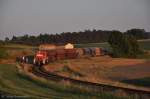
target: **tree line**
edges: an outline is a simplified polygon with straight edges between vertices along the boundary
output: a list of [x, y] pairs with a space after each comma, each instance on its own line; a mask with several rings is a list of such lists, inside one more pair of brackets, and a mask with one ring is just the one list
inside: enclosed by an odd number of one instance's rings
[[[76, 44], [85, 43], [94, 43], [107, 42], [109, 38], [109, 37], [114, 31], [95, 30], [95, 29], [93, 30], [88, 30], [77, 32], [69, 32], [63, 33], [65, 32], [58, 34], [52, 34], [44, 33], [43, 35], [43, 33], [37, 36], [30, 35], [18, 36], [13, 36], [12, 39], [10, 39], [7, 37], [5, 38], [5, 42], [17, 43], [22, 44], [34, 45], [38, 45], [46, 43], [59, 44], [65, 44], [69, 42], [70, 43]], [[135, 37], [137, 39], [146, 39], [150, 38], [150, 33], [145, 32], [145, 30], [143, 29], [130, 29], [132, 30], [128, 30], [125, 32], [121, 34], [124, 34], [131, 35]], [[119, 32], [121, 33], [120, 30]]]

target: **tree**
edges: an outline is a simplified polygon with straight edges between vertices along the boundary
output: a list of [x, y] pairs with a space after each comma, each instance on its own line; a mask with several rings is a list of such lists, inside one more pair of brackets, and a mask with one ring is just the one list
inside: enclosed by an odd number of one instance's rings
[[7, 36], [5, 39], [5, 42], [8, 42], [9, 40], [9, 38]]
[[112, 31], [107, 31], [97, 30], [93, 29], [95, 30], [86, 30], [82, 32], [83, 31], [75, 32], [67, 32], [52, 34], [48, 34], [44, 33], [46, 34], [41, 33], [40, 35], [36, 36], [33, 37], [33, 36], [26, 35], [22, 36], [12, 36], [14, 37], [10, 40], [14, 43], [25, 44], [34, 45], [38, 45], [44, 43], [48, 43], [61, 44], [65, 44], [69, 42], [72, 43], [94, 43], [105, 42], [107, 41], [109, 36], [111, 32]]
[[110, 36], [108, 41], [111, 46], [113, 50], [113, 56], [116, 57], [121, 57], [122, 55], [122, 48], [124, 51], [124, 47], [122, 46], [123, 34], [121, 32], [117, 31], [113, 31]]
[[147, 39], [148, 38], [148, 34], [146, 33], [144, 29], [129, 29], [131, 30], [127, 30], [126, 33], [127, 35], [131, 35], [135, 37], [137, 39]]
[[12, 39], [12, 41], [17, 41], [18, 40], [16, 36], [13, 36]]
[[121, 32], [117, 31], [113, 31], [110, 36], [108, 41], [112, 48], [113, 52], [113, 56], [116, 57], [129, 57], [133, 58], [138, 57], [136, 56], [142, 52], [143, 51], [141, 51], [137, 42], [135, 38], [131, 35], [122, 34]]

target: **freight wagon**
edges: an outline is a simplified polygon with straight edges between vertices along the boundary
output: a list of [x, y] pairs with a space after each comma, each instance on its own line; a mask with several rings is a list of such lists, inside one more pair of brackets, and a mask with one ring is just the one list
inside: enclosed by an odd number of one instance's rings
[[105, 53], [104, 49], [95, 47], [91, 48], [83, 48], [83, 55], [95, 57], [96, 56], [101, 56], [105, 55]]
[[89, 56], [93, 57], [98, 56], [105, 55], [105, 54], [102, 48], [74, 48], [72, 49], [59, 49], [45, 50], [41, 50], [37, 52], [34, 58], [34, 62], [33, 63], [38, 65], [42, 65], [43, 63], [43, 65], [49, 63], [49, 62], [53, 62], [57, 60], [72, 59], [79, 58], [83, 56]]

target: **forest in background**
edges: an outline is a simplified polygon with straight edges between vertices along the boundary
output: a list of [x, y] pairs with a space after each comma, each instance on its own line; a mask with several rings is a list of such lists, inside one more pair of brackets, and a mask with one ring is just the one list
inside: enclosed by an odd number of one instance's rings
[[[17, 36], [13, 36], [10, 40], [7, 36], [5, 39], [5, 42], [8, 43], [26, 44], [29, 45], [38, 45], [46, 43], [53, 44], [65, 44], [69, 42], [69, 43], [78, 44], [92, 43], [96, 43], [107, 42], [111, 33], [112, 33], [117, 30], [111, 31], [102, 30], [98, 30], [92, 29], [94, 30], [88, 30], [77, 32], [65, 32], [57, 34], [56, 32], [56, 34], [42, 33], [40, 35], [36, 36], [31, 35]], [[130, 29], [123, 33], [124, 34], [130, 35], [134, 36], [137, 40], [142, 39], [149, 39], [150, 37], [150, 33], [145, 31], [144, 29]]]

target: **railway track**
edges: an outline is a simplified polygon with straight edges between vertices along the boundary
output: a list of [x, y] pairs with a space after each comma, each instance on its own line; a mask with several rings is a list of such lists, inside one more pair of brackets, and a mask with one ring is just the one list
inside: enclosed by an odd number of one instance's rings
[[132, 88], [121, 87], [112, 85], [109, 85], [97, 83], [90, 82], [78, 80], [66, 77], [54, 74], [50, 72], [47, 72], [44, 68], [40, 67], [33, 66], [33, 68], [32, 73], [36, 75], [47, 79], [50, 80], [57, 82], [63, 81], [70, 82], [72, 84], [73, 84], [77, 85], [82, 86], [89, 89], [93, 92], [95, 91], [96, 92], [104, 92], [108, 93], [109, 91], [109, 93], [121, 96], [129, 96], [134, 98], [135, 99], [150, 99], [150, 92], [149, 90], [145, 90]]

